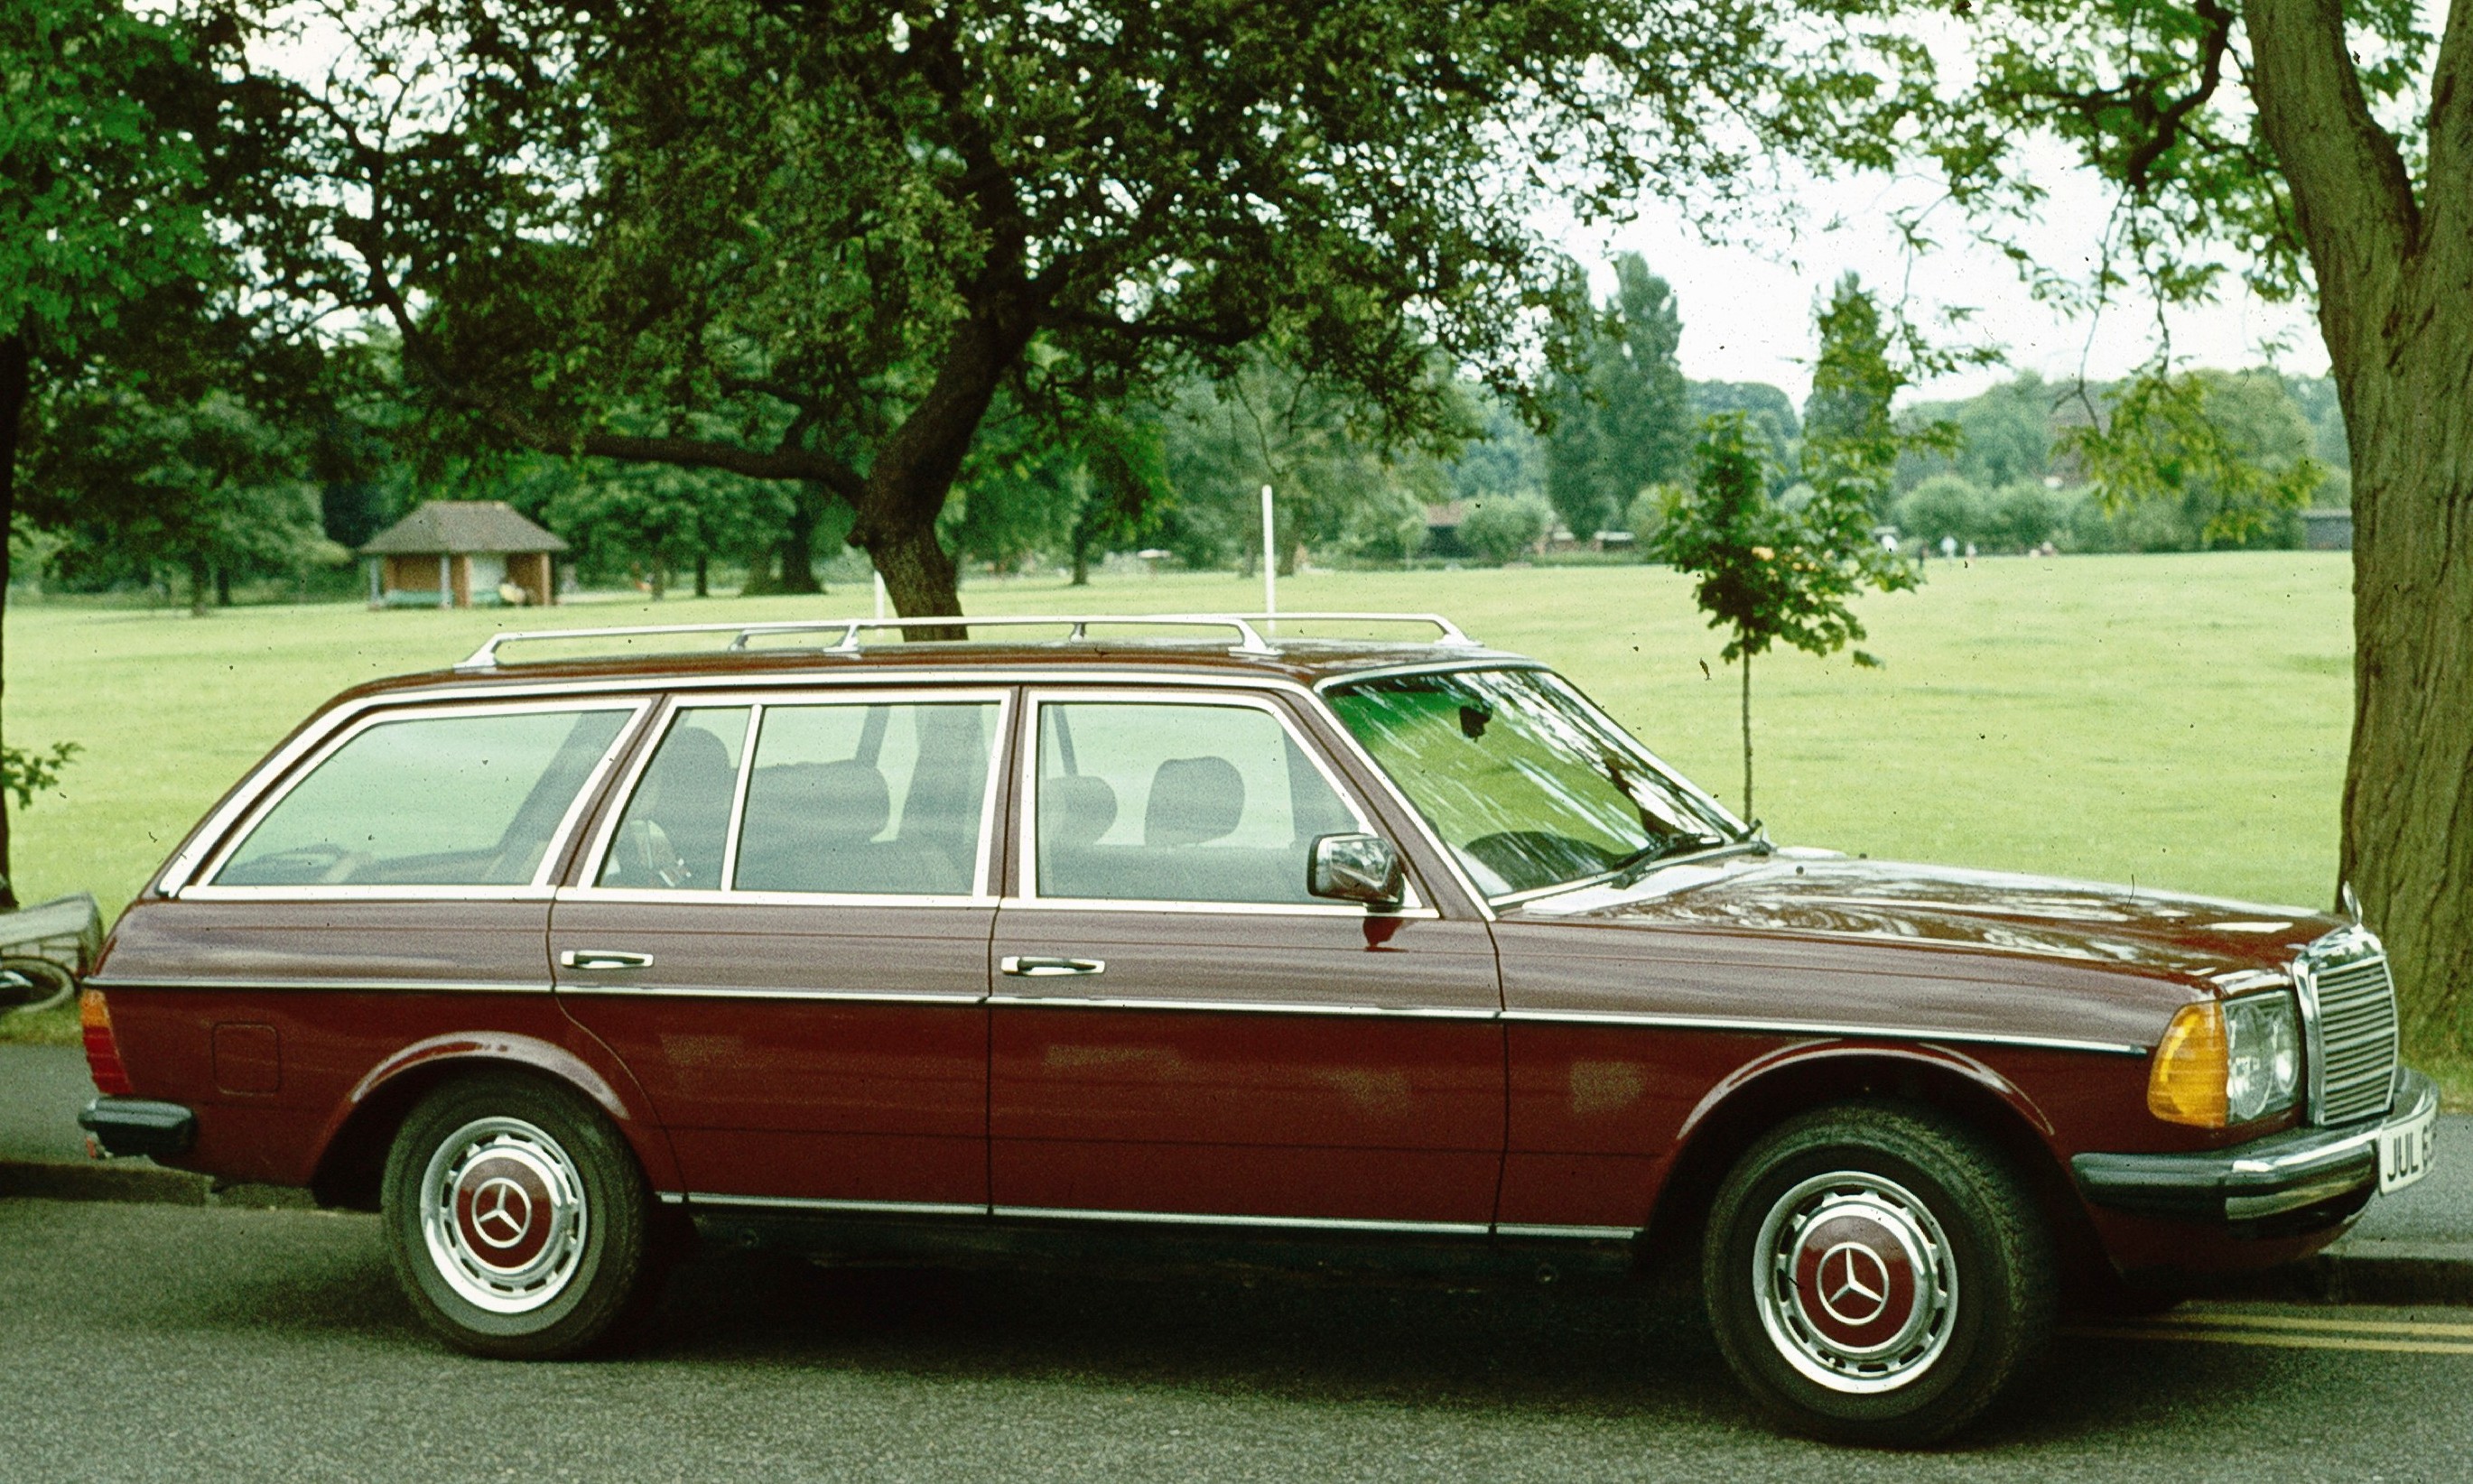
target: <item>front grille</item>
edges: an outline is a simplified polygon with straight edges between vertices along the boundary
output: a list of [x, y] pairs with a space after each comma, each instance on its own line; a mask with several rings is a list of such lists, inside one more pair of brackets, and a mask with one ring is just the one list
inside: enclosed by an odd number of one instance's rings
[[2302, 986], [2308, 1016], [2315, 1122], [2327, 1125], [2342, 1124], [2384, 1114], [2390, 1105], [2397, 1055], [2397, 1017], [2393, 988], [2385, 955], [2365, 934], [2346, 933], [2342, 942], [2313, 944], [2296, 966], [2296, 981]]

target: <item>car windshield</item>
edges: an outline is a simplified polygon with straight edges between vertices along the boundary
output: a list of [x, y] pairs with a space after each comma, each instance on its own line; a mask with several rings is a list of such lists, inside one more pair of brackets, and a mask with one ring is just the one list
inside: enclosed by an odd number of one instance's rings
[[1369, 679], [1332, 688], [1328, 698], [1339, 717], [1430, 825], [1490, 898], [1514, 896], [1639, 869], [1690, 852], [1746, 842], [1750, 833], [1717, 802], [1669, 771], [1558, 677], [1536, 669], [1470, 669]]

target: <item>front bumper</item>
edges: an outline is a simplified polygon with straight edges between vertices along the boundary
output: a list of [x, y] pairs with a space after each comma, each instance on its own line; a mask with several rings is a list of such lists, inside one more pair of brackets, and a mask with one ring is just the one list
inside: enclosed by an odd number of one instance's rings
[[168, 1158], [185, 1153], [195, 1140], [196, 1117], [192, 1110], [180, 1104], [119, 1096], [98, 1096], [89, 1101], [77, 1119], [107, 1155]]
[[2435, 1083], [2425, 1075], [2404, 1067], [2391, 1110], [2383, 1121], [2338, 1129], [2299, 1128], [2221, 1151], [2185, 1154], [2080, 1154], [2071, 1163], [2081, 1193], [2094, 1205], [2137, 1215], [2226, 1224], [2261, 1222], [2297, 1212], [2324, 1210], [2330, 1222], [2351, 1215], [2375, 1192], [2379, 1176], [2378, 1137], [2386, 1130], [2436, 1110], [2440, 1096]]

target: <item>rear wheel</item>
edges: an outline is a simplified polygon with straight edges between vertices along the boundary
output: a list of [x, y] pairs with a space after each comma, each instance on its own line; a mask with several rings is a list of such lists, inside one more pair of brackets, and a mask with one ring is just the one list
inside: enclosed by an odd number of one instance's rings
[[2053, 1327], [2056, 1281], [2052, 1243], [2033, 1202], [2005, 1158], [1964, 1128], [1917, 1110], [1865, 1102], [1818, 1110], [1773, 1130], [1742, 1157], [1717, 1193], [1704, 1249], [1703, 1279], [1713, 1327], [1730, 1364], [1756, 1397], [1800, 1428], [1837, 1441], [1911, 1447], [1946, 1437], [1994, 1401], [2037, 1353]]
[[457, 1080], [423, 1099], [405, 1122], [390, 1153], [383, 1184], [382, 1219], [397, 1274], [421, 1319], [452, 1344], [473, 1353], [505, 1358], [552, 1358], [574, 1354], [618, 1334], [643, 1308], [656, 1280], [647, 1185], [624, 1138], [600, 1112], [565, 1090], [526, 1077], [500, 1074]]

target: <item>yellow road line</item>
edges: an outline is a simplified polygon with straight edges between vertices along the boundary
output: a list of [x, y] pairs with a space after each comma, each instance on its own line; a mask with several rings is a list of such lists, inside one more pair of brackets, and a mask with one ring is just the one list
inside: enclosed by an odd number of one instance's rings
[[2071, 1328], [2063, 1332], [2073, 1338], [2185, 1341], [2262, 1347], [2413, 1353], [2473, 1355], [2473, 1342], [2344, 1336], [2332, 1334], [2261, 1330], [2217, 1329], [2186, 1326], [2141, 1328]]

